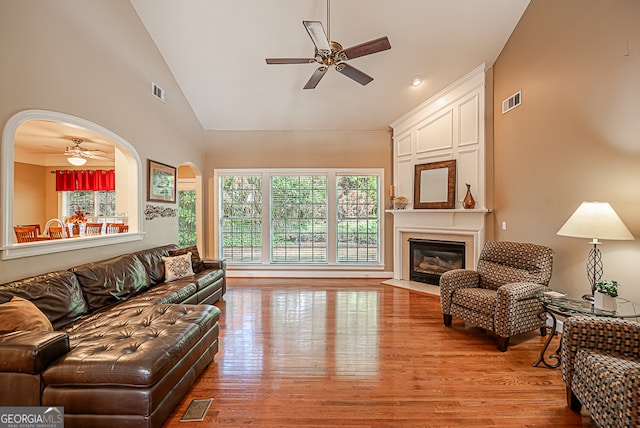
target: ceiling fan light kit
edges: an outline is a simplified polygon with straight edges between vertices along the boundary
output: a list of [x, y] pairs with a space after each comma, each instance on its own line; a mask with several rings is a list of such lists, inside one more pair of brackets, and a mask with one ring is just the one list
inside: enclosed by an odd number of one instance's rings
[[79, 138], [73, 138], [71, 139], [75, 146], [67, 146], [64, 154], [68, 156], [67, 160], [71, 165], [78, 166], [82, 166], [87, 162], [87, 158], [102, 159], [110, 159], [105, 152], [98, 150], [88, 150], [80, 146], [81, 143], [83, 143], [83, 139]]
[[68, 156], [67, 160], [70, 164], [76, 166], [80, 166], [84, 165], [87, 161], [86, 159], [78, 155], [73, 155], [69, 157]]
[[[340, 43], [329, 40], [320, 21], [302, 21], [315, 47], [314, 58], [266, 58], [266, 64], [300, 64], [315, 63], [320, 64], [305, 85], [303, 89], [314, 89], [330, 67], [334, 66], [337, 71], [364, 86], [371, 82], [374, 78], [346, 63], [348, 60], [390, 49], [390, 42], [386, 36], [344, 49]], [[329, 13], [330, 3], [327, 2], [327, 21], [329, 26]]]

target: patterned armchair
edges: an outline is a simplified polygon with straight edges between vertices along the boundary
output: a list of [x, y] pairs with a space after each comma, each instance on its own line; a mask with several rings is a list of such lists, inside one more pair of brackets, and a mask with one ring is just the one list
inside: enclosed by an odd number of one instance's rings
[[640, 323], [610, 318], [595, 318], [583, 316], [576, 316], [566, 319], [563, 328], [561, 358], [562, 375], [566, 386], [568, 407], [579, 412], [583, 404], [597, 425], [603, 427], [640, 427]]
[[553, 252], [550, 248], [533, 244], [502, 241], [491, 241], [486, 243], [479, 258], [477, 271], [459, 269], [447, 271], [441, 276], [440, 283], [441, 304], [445, 326], [450, 327], [454, 316], [474, 325], [496, 333], [499, 341], [498, 347], [503, 353], [507, 350], [511, 336], [531, 331], [539, 328], [542, 335], [546, 335], [545, 320], [540, 318], [542, 303], [534, 297], [542, 294], [548, 284], [552, 274]]

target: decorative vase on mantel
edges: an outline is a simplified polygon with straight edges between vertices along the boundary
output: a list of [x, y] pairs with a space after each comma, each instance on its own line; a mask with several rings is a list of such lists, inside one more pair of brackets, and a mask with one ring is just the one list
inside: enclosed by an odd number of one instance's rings
[[466, 195], [463, 201], [463, 208], [468, 209], [473, 209], [475, 206], [475, 200], [470, 190], [470, 184], [465, 183], [466, 187], [467, 185], [467, 190]]
[[594, 291], [594, 308], [598, 309], [611, 312], [615, 312], [617, 308], [616, 298], [604, 293], [598, 291]]

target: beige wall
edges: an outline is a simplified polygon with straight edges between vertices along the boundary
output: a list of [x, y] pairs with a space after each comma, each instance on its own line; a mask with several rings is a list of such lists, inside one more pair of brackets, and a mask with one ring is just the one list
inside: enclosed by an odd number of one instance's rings
[[39, 224], [42, 230], [47, 219], [46, 214], [46, 183], [45, 167], [22, 163], [14, 163], [14, 180], [15, 184], [14, 193], [20, 196], [14, 200], [13, 210], [14, 224]]
[[[0, 80], [0, 127], [4, 127], [11, 116], [26, 109], [52, 110], [80, 117], [111, 130], [135, 147], [142, 160], [142, 177], [146, 182], [146, 162], [148, 158], [175, 166], [189, 161], [202, 168], [202, 129], [158, 51], [130, 3], [125, 0], [41, 0], [37, 1], [0, 1], [0, 69], [2, 73]], [[0, 282], [6, 281], [115, 255], [128, 251], [177, 241], [177, 217], [144, 221], [144, 239], [133, 243], [104, 246], [91, 251], [81, 250], [0, 262]], [[166, 103], [161, 103], [150, 94], [153, 80], [167, 92]]]
[[[495, 227], [497, 239], [535, 242], [553, 247], [556, 255], [551, 286], [580, 294], [589, 290], [585, 270], [586, 257], [589, 250], [588, 240], [556, 236], [556, 232], [583, 200], [609, 201], [638, 240], [634, 241], [606, 241], [602, 246], [605, 279], [615, 279], [622, 283], [621, 296], [640, 302], [640, 93], [640, 2], [636, 0], [532, 0], [528, 8], [494, 66], [495, 132], [494, 151]], [[522, 89], [522, 105], [503, 116], [501, 112], [501, 101]], [[507, 230], [503, 231], [498, 227], [502, 221], [507, 221]]]
[[[213, 173], [215, 169], [246, 168], [385, 168], [385, 183], [390, 183], [392, 175], [392, 140], [390, 131], [305, 132], [301, 131], [206, 131], [205, 136], [206, 147], [207, 195], [213, 195]], [[392, 216], [385, 213], [386, 228], [385, 233], [385, 270], [391, 271], [393, 267]], [[214, 248], [214, 232], [210, 226], [207, 232], [207, 254]], [[207, 209], [207, 218], [213, 218], [213, 198], [209, 198]], [[384, 197], [384, 207], [388, 208], [388, 185]]]

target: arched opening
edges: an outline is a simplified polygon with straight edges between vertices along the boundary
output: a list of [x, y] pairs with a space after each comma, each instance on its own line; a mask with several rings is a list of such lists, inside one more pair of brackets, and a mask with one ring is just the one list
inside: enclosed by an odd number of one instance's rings
[[[99, 125], [81, 118], [61, 113], [42, 110], [27, 110], [14, 115], [7, 123], [2, 134], [2, 173], [1, 177], [2, 205], [2, 259], [9, 259], [105, 245], [142, 239], [142, 193], [143, 185], [141, 160], [133, 146], [116, 134]], [[55, 192], [55, 172], [59, 168], [79, 169], [66, 160], [74, 156], [74, 147], [79, 146], [85, 151], [81, 154], [85, 161], [82, 167], [86, 171], [98, 168], [112, 168], [115, 172], [115, 190], [111, 204], [111, 216], [116, 223], [126, 218], [128, 233], [87, 235], [79, 239], [66, 239], [31, 242], [25, 244], [16, 242], [13, 227], [20, 223], [41, 222], [67, 215], [71, 209], [62, 192]], [[38, 177], [34, 184], [22, 182], [24, 177]]]

